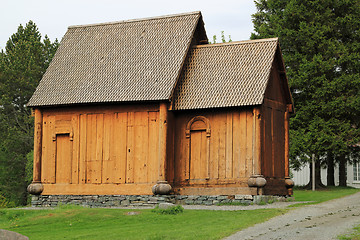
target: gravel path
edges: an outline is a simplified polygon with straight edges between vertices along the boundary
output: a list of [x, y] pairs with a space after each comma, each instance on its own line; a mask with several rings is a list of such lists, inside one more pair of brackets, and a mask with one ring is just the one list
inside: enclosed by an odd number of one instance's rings
[[182, 205], [183, 209], [202, 210], [221, 210], [226, 211], [245, 210], [253, 210], [260, 209], [279, 208], [286, 208], [291, 205], [298, 203], [299, 202], [275, 202], [271, 204], [261, 205], [250, 205], [246, 206], [236, 205], [228, 205], [216, 206], [212, 205], [208, 206], [200, 205]]
[[360, 224], [360, 192], [346, 197], [325, 202], [320, 204], [301, 207], [291, 210], [285, 214], [274, 218], [268, 221], [243, 230], [225, 239], [228, 240], [236, 240], [240, 239], [247, 240], [254, 239], [259, 240], [264, 239], [297, 239], [306, 240], [314, 239], [321, 240], [336, 239], [337, 236], [349, 232], [354, 225]]

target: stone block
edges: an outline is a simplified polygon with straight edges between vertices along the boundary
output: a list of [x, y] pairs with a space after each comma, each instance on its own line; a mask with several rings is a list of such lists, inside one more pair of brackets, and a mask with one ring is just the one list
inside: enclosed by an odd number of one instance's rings
[[161, 209], [167, 209], [172, 207], [175, 206], [174, 204], [170, 203], [159, 203], [158, 205], [160, 210]]
[[129, 206], [130, 205], [130, 201], [127, 199], [122, 201], [121, 202], [121, 206]]
[[244, 195], [244, 199], [247, 200], [253, 200], [253, 196], [251, 195]]
[[199, 198], [199, 196], [191, 195], [190, 195], [186, 198], [189, 200], [195, 200]]
[[139, 200], [138, 199], [138, 197], [136, 196], [129, 196], [128, 200], [133, 201]]
[[219, 195], [221, 196], [217, 196], [217, 200], [224, 200], [228, 199], [228, 196], [224, 195]]
[[245, 196], [243, 195], [235, 195], [235, 200], [240, 200], [245, 199]]

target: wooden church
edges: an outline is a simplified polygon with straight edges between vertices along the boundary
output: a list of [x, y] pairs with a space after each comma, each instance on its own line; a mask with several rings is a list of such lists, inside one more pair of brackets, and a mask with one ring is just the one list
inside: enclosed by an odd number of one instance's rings
[[291, 195], [292, 182], [289, 178], [289, 113], [294, 112], [278, 38], [214, 44], [209, 44], [200, 12], [181, 14], [100, 24], [76, 26], [69, 27], [51, 63], [28, 104], [33, 110], [35, 118], [34, 164], [33, 182], [28, 189], [30, 193], [45, 195], [141, 195], [164, 194], [187, 195], [225, 195], [244, 194]]

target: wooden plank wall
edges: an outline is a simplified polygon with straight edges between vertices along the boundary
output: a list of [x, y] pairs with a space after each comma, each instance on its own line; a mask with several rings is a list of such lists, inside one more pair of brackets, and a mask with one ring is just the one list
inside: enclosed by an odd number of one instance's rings
[[283, 89], [282, 90], [279, 74], [276, 67], [274, 66], [271, 73], [271, 78], [265, 93], [264, 103], [262, 107], [263, 117], [262, 127], [263, 131], [262, 138], [263, 143], [262, 148], [263, 156], [262, 173], [265, 177], [278, 178], [284, 178], [285, 176], [285, 122], [286, 102]]
[[158, 179], [158, 127], [158, 107], [139, 107], [133, 111], [131, 107], [125, 108], [120, 107], [103, 109], [90, 107], [71, 111], [61, 110], [43, 110], [43, 117], [42, 173], [41, 181], [46, 184], [112, 184], [155, 183]]
[[[177, 113], [176, 117], [175, 140], [175, 167], [174, 171], [175, 185], [180, 186], [186, 184], [210, 184], [210, 185], [239, 183], [239, 181], [246, 181], [253, 173], [253, 112], [251, 108], [243, 110], [217, 111], [215, 112], [205, 111], [190, 113]], [[190, 131], [190, 139], [186, 139], [186, 128], [189, 121], [195, 116], [202, 116], [208, 119], [210, 124], [210, 158], [207, 166], [205, 166], [206, 140], [206, 136], [205, 131]], [[207, 174], [203, 171], [209, 167], [209, 179], [206, 179]], [[195, 159], [199, 159], [199, 162], [194, 163]], [[196, 171], [192, 168], [202, 169]], [[194, 125], [199, 124], [194, 121]]]

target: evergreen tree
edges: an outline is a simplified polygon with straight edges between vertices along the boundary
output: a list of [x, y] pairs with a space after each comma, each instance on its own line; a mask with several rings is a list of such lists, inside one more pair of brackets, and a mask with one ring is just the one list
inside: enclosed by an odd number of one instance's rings
[[[342, 164], [352, 152], [358, 151], [356, 144], [360, 142], [360, 53], [360, 0], [256, 0], [257, 11], [253, 16], [254, 32], [251, 37], [252, 39], [274, 37], [279, 37], [289, 80], [290, 87], [294, 100], [296, 115], [290, 119], [290, 156], [293, 166], [298, 167], [311, 160], [311, 157], [314, 153], [317, 160], [317, 168], [333, 159], [341, 159]], [[321, 184], [319, 175], [317, 185]]]
[[26, 190], [28, 183], [25, 176], [26, 156], [33, 149], [33, 119], [31, 116], [31, 109], [27, 108], [26, 104], [29, 100], [51, 60], [57, 48], [58, 44], [57, 39], [53, 44], [46, 35], [43, 41], [41, 41], [41, 36], [34, 22], [29, 21], [24, 28], [21, 24], [18, 28], [18, 31], [12, 35], [6, 44], [5, 51], [2, 50], [0, 56], [0, 94], [1, 92], [0, 104], [0, 194], [17, 204], [26, 204], [27, 195]]

